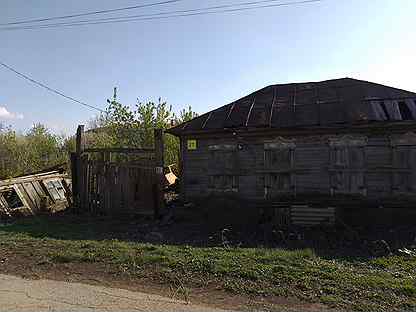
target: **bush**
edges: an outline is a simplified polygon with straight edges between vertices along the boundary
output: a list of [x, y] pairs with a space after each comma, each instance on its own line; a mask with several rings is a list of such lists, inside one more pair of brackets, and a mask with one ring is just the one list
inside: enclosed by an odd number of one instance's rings
[[68, 154], [74, 148], [74, 143], [72, 139], [68, 139], [51, 133], [47, 127], [41, 124], [35, 124], [27, 133], [21, 134], [18, 133], [10, 127], [2, 127], [0, 131], [0, 178], [2, 179], [24, 174], [35, 172], [51, 166], [68, 162]]

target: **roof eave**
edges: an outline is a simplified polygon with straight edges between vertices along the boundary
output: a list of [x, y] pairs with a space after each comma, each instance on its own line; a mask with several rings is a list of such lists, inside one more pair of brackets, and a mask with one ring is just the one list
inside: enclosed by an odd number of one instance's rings
[[232, 128], [210, 129], [190, 130], [192, 129], [175, 129], [176, 131], [168, 131], [174, 129], [168, 129], [166, 132], [179, 137], [184, 136], [211, 134], [222, 133], [226, 132], [230, 133], [237, 132], [253, 133], [276, 132], [288, 133], [289, 132], [300, 132], [305, 131], [309, 132], [314, 131], [323, 131], [346, 130], [351, 129], [351, 130], [368, 128], [387, 129], [402, 129], [414, 128], [416, 125], [416, 121], [412, 120], [406, 121], [374, 121], [364, 121], [352, 123], [338, 123], [323, 125], [318, 125], [300, 126], [280, 128], [270, 127], [240, 127]]

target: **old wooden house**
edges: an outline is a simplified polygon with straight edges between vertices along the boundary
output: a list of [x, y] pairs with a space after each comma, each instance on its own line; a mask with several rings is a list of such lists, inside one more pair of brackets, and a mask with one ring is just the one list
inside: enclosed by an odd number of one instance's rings
[[239, 208], [242, 212], [250, 206], [257, 210], [261, 207], [287, 212], [292, 223], [305, 224], [317, 224], [323, 222], [333, 222], [335, 218], [347, 220], [365, 216], [379, 215], [382, 210], [387, 212], [387, 220], [398, 214], [399, 209], [414, 209], [416, 201], [416, 93], [374, 83], [348, 78], [327, 81], [271, 85], [168, 130], [172, 134], [180, 137], [182, 170], [181, 180], [182, 194], [187, 200], [225, 195], [237, 198], [245, 204]]

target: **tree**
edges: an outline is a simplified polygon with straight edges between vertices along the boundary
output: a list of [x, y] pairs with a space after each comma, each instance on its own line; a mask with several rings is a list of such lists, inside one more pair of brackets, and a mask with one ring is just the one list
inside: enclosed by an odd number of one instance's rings
[[179, 114], [179, 119], [178, 117], [175, 121], [175, 125], [178, 125], [182, 123], [190, 120], [198, 116], [198, 114], [192, 110], [191, 105], [190, 107], [189, 105], [187, 109], [182, 109]]
[[[158, 128], [165, 130], [172, 126], [189, 120], [197, 116], [190, 106], [186, 109], [181, 110], [177, 117], [173, 112], [172, 107], [159, 98], [156, 103], [151, 101], [145, 102], [138, 100], [133, 108], [121, 104], [117, 98], [116, 88], [112, 98], [107, 100], [108, 104], [106, 111], [89, 122], [89, 130], [86, 135], [87, 144], [92, 147], [152, 147], [154, 143], [153, 129]], [[53, 134], [46, 126], [39, 123], [34, 125], [30, 130], [22, 134], [17, 132], [10, 126], [0, 123], [0, 178], [7, 178], [23, 174], [28, 174], [42, 169], [69, 161], [69, 153], [75, 151], [75, 137], [67, 138]], [[178, 163], [179, 143], [177, 138], [166, 133], [164, 137], [165, 149], [165, 164], [173, 164]]]
[[11, 127], [3, 128], [0, 132], [0, 178], [4, 178], [24, 174], [28, 174], [48, 167], [67, 162], [68, 158], [69, 145], [67, 146], [68, 141], [62, 137], [52, 134], [47, 127], [41, 124], [36, 124], [25, 134], [17, 134]]
[[[197, 115], [190, 106], [186, 109], [181, 110], [178, 117], [174, 114], [171, 105], [159, 98], [157, 103], [150, 101], [146, 102], [142, 102], [138, 99], [133, 109], [120, 103], [117, 99], [117, 90], [116, 87], [112, 98], [107, 100], [108, 106], [105, 113], [98, 116], [89, 123], [94, 128], [89, 130], [87, 138], [88, 144], [98, 147], [131, 147], [144, 148], [154, 146], [154, 136], [153, 131], [157, 128], [165, 130], [172, 126], [191, 119]], [[164, 137], [165, 151], [165, 160], [166, 164], [178, 163], [179, 143], [177, 138], [166, 133]]]
[[19, 172], [19, 163], [18, 152], [19, 150], [16, 133], [10, 128], [6, 128], [8, 129], [3, 128], [0, 134], [0, 157], [1, 161], [0, 166], [0, 178], [10, 177]]

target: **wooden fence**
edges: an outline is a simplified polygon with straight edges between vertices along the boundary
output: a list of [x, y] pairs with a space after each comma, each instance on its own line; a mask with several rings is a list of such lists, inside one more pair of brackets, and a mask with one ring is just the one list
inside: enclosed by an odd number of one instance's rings
[[74, 203], [74, 211], [108, 215], [131, 214], [152, 214], [157, 218], [164, 204], [163, 189], [164, 185], [163, 164], [163, 131], [158, 129], [154, 131], [155, 141], [155, 148], [115, 148], [89, 149], [84, 147], [84, 126], [79, 126], [77, 130], [76, 153], [71, 155], [72, 171], [72, 179]]

